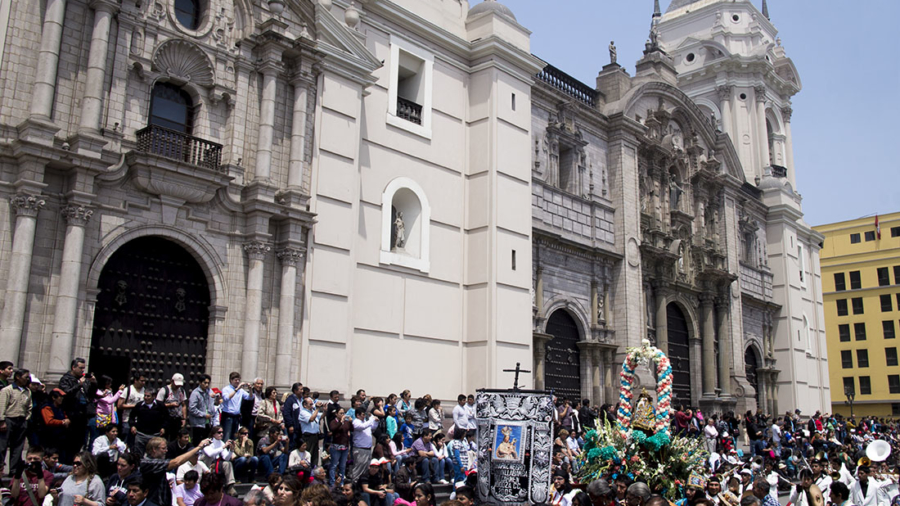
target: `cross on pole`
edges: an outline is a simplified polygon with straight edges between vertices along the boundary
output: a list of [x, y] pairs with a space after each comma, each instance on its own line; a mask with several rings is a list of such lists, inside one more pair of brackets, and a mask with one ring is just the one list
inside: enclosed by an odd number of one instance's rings
[[518, 390], [518, 380], [520, 372], [525, 373], [529, 373], [532, 371], [524, 370], [520, 369], [520, 362], [517, 362], [515, 369], [511, 369], [503, 370], [503, 372], [514, 372], [515, 374], [514, 385], [513, 390]]

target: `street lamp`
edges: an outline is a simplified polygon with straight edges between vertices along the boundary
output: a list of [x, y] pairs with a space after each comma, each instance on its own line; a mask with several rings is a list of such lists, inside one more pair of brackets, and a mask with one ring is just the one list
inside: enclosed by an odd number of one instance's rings
[[855, 397], [855, 393], [853, 388], [849, 386], [846, 386], [844, 392], [846, 397], [847, 397], [850, 408], [850, 417], [852, 418], [854, 417], [853, 408], [853, 402]]

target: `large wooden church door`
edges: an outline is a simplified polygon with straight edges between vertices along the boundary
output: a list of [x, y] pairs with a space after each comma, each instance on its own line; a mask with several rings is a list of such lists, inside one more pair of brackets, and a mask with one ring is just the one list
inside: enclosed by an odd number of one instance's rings
[[98, 300], [95, 308], [89, 369], [97, 375], [106, 374], [113, 378], [115, 386], [130, 383], [129, 376], [133, 371], [146, 375], [150, 387], [159, 388], [175, 373], [183, 374], [188, 385], [194, 386], [198, 375], [205, 372], [210, 298], [208, 282], [201, 267], [189, 252], [174, 242], [158, 237], [144, 237], [128, 242], [112, 255], [100, 274]]
[[686, 408], [691, 406], [691, 383], [689, 335], [687, 320], [679, 306], [670, 302], [667, 307], [668, 353], [672, 368], [673, 376], [673, 407], [677, 408], [682, 402]]
[[580, 333], [576, 322], [566, 310], [557, 310], [549, 318], [545, 332], [555, 337], [546, 344], [545, 377], [545, 388], [551, 390], [559, 397], [565, 397], [573, 401], [581, 398], [581, 374], [580, 353], [576, 343], [580, 340]]

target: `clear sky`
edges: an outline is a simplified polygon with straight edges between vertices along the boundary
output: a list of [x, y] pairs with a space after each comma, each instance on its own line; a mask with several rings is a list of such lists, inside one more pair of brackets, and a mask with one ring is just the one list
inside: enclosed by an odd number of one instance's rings
[[[900, 211], [900, 101], [900, 57], [897, 50], [896, 23], [900, 16], [900, 0], [768, 0], [770, 17], [788, 54], [798, 69], [804, 89], [793, 98], [792, 130], [797, 184], [807, 223], [817, 225]], [[616, 42], [619, 64], [625, 66], [631, 75], [648, 36], [653, 0], [499, 0], [513, 11], [519, 23], [532, 31], [532, 53], [592, 87], [601, 66], [610, 62], [607, 48], [611, 39]], [[660, 0], [663, 13], [670, 0]], [[762, 0], [751, 0], [760, 9]], [[472, 6], [481, 0], [470, 0]]]

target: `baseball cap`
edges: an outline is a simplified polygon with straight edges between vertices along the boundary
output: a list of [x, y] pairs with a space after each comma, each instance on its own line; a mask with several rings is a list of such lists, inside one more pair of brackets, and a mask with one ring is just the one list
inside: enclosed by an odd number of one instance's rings
[[43, 385], [43, 384], [39, 379], [38, 377], [33, 374], [31, 374], [30, 377], [31, 383], [33, 383]]
[[51, 392], [51, 393], [55, 393], [61, 396], [65, 396], [66, 394], [64, 391], [58, 388], [54, 388]]
[[184, 378], [182, 374], [180, 373], [175, 373], [172, 377], [173, 384], [179, 387], [184, 385]]

